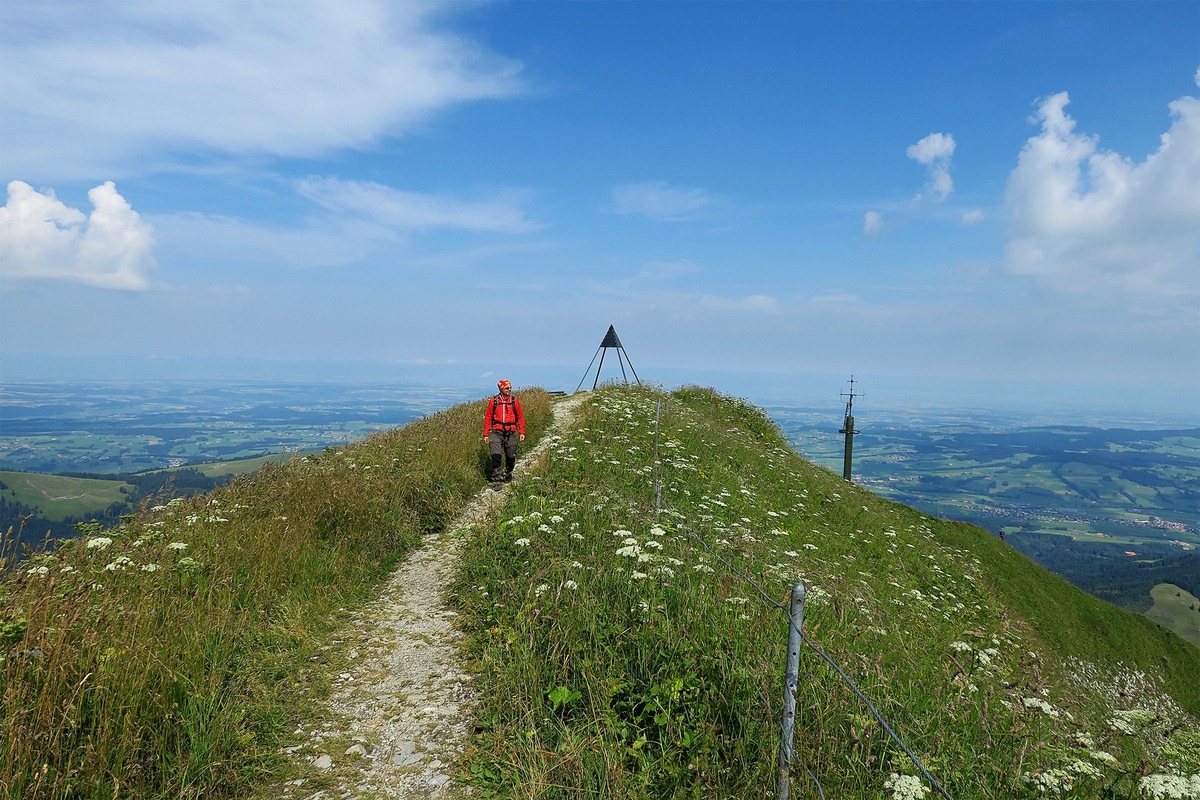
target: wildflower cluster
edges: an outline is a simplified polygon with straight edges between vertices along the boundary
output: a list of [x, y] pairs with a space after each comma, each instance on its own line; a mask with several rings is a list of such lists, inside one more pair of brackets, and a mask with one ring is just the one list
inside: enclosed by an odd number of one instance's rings
[[924, 780], [916, 776], [892, 773], [884, 783], [884, 788], [892, 790], [891, 800], [920, 800], [928, 795], [930, 791]]

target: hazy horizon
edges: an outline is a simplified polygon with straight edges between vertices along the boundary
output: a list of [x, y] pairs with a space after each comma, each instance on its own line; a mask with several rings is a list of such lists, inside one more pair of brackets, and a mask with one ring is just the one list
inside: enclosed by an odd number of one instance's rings
[[[626, 378], [669, 388], [695, 383], [748, 399], [761, 407], [782, 406], [820, 410], [840, 420], [854, 376], [855, 418], [891, 421], [898, 414], [911, 419], [925, 411], [942, 416], [953, 412], [1004, 417], [1011, 425], [1066, 424], [1105, 426], [1122, 423], [1139, 426], [1200, 427], [1200, 401], [1180, 393], [1131, 387], [1123, 393], [1080, 394], [1071, 387], [1027, 387], [1021, 393], [1003, 381], [939, 383], [893, 376], [852, 373], [832, 374], [663, 368], [626, 362]], [[508, 377], [518, 388], [533, 386], [569, 393], [592, 388], [600, 362], [574, 366], [550, 365], [542, 366], [459, 364], [386, 364], [367, 362], [270, 361], [257, 359], [17, 358], [8, 355], [0, 365], [0, 387], [33, 384], [199, 384], [207, 386], [360, 386], [442, 388], [455, 399], [491, 394], [499, 377]], [[600, 383], [623, 379], [615, 352], [608, 351], [600, 373]]]

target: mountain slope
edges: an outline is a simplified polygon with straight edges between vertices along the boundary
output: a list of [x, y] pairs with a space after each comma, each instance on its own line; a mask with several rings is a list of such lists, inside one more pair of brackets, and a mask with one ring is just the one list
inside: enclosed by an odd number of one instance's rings
[[[803, 580], [807, 598], [791, 778], [794, 797], [918, 798], [928, 779], [957, 800], [1035, 796], [1132, 798], [1200, 796], [1197, 650], [1149, 622], [1094, 599], [1045, 572], [979, 528], [939, 520], [857, 488], [799, 458], [760, 410], [709, 389], [610, 388], [587, 395], [571, 431], [548, 437], [546, 461], [504, 492], [501, 514], [463, 540], [455, 595], [467, 642], [461, 669], [476, 674], [481, 699], [467, 756], [453, 773], [479, 797], [760, 797], [774, 790], [788, 621], [782, 610], [793, 582]], [[443, 529], [484, 486], [479, 402], [235, 481], [207, 496], [171, 502], [30, 559], [0, 582], [0, 795], [15, 798], [266, 798], [295, 772], [283, 749], [299, 744], [296, 724], [317, 714], [345, 663], [336, 637], [426, 534]], [[532, 447], [544, 436], [553, 413], [545, 392], [523, 391]], [[856, 691], [869, 699], [909, 752], [892, 739]]]
[[[781, 609], [795, 580], [806, 586], [805, 634], [856, 683], [943, 791], [957, 798], [1010, 798], [1056, 791], [1066, 797], [1143, 797], [1179, 780], [1199, 788], [1200, 651], [1151, 622], [1093, 598], [1039, 567], [980, 528], [933, 518], [860, 489], [797, 457], [761, 411], [707, 389], [686, 388], [667, 394], [649, 389], [612, 387], [585, 402], [579, 427], [553, 445], [544, 473], [514, 490], [496, 525], [466, 546], [459, 592], [485, 703], [469, 778], [485, 796], [544, 797], [606, 796], [665, 797], [759, 796], [774, 786], [788, 622]], [[928, 782], [831, 665], [806, 647], [801, 660], [792, 780], [800, 796], [904, 797], [910, 786]]]

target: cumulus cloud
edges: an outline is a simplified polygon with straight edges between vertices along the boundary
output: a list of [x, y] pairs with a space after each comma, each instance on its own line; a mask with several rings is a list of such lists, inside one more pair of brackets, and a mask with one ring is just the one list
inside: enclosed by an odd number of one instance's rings
[[703, 188], [672, 187], [663, 182], [645, 182], [615, 187], [612, 192], [615, 213], [622, 215], [641, 215], [656, 221], [686, 221], [695, 218], [697, 213], [713, 204], [713, 198]]
[[968, 210], [962, 214], [962, 221], [964, 225], [973, 225], [982, 221], [985, 217], [984, 213], [980, 208]]
[[150, 166], [182, 162], [200, 153], [212, 157], [254, 155], [306, 157], [369, 144], [384, 136], [408, 132], [448, 106], [473, 100], [508, 97], [523, 91], [520, 66], [442, 28], [441, 20], [461, 7], [451, 2], [394, 3], [383, 0], [307, 0], [303, 3], [248, 3], [233, 0], [175, 3], [131, 3], [118, 0], [62, 0], [51, 3], [7, 3], [0, 38], [4, 55], [4, 91], [0, 98], [7, 162], [23, 164], [24, 176], [46, 181], [132, 173]]
[[1200, 295], [1200, 97], [1185, 96], [1169, 104], [1172, 121], [1157, 150], [1140, 163], [1100, 147], [1098, 136], [1076, 132], [1076, 122], [1065, 111], [1070, 99], [1064, 91], [1040, 101], [1034, 122], [1041, 124], [1039, 133], [1027, 141], [1009, 178], [1006, 201], [1011, 220], [1010, 237], [1004, 264], [1009, 272], [1036, 277], [1060, 289], [1102, 288], [1147, 295]]
[[88, 196], [94, 208], [88, 215], [59, 201], [52, 191], [40, 192], [20, 180], [8, 183], [6, 205], [0, 209], [0, 273], [9, 278], [35, 278], [65, 280], [107, 289], [142, 290], [150, 288], [149, 274], [157, 266], [152, 256], [153, 230], [118, 192], [111, 181], [89, 190]]
[[522, 206], [529, 192], [521, 190], [497, 192], [485, 199], [471, 200], [399, 190], [373, 182], [347, 181], [330, 178], [304, 180], [297, 185], [302, 195], [335, 213], [369, 220], [386, 227], [408, 231], [425, 231], [438, 228], [483, 232], [520, 234], [540, 227], [527, 216]]
[[950, 173], [950, 162], [956, 147], [952, 134], [932, 133], [906, 149], [908, 157], [925, 166], [928, 173], [928, 183], [916, 199], [919, 200], [928, 195], [939, 202], [945, 199], [953, 190], [953, 183]]

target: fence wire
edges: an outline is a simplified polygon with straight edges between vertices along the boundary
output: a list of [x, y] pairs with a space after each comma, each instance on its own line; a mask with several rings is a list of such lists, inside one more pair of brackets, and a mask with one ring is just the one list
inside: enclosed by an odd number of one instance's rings
[[[866, 706], [888, 735], [903, 751], [932, 787], [947, 800], [954, 800], [944, 787], [932, 776], [919, 759], [896, 733], [870, 700], [837, 662], [815, 643], [795, 624], [789, 608], [775, 600], [753, 579], [717, 552], [698, 534], [687, 526], [680, 524], [679, 528], [726, 568], [732, 575], [750, 586], [765, 604], [784, 613], [788, 620], [789, 632], [795, 628], [803, 643], [809, 646], [821, 659], [827, 663]], [[662, 510], [672, 510], [662, 501], [662, 480], [659, 453], [659, 430], [661, 417], [663, 413], [663, 402], [660, 398], [655, 415], [654, 446], [655, 510], [656, 519]], [[815, 786], [821, 798], [825, 800], [825, 794], [819, 780], [806, 763], [800, 763], [803, 769]], [[760, 691], [760, 695], [768, 710], [775, 716], [782, 716], [782, 711], [777, 711], [764, 694]], [[789, 764], [795, 763], [789, 759]]]

